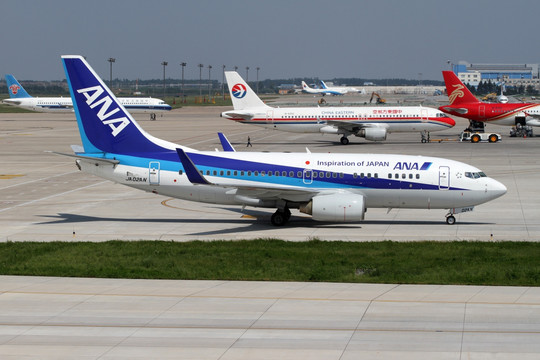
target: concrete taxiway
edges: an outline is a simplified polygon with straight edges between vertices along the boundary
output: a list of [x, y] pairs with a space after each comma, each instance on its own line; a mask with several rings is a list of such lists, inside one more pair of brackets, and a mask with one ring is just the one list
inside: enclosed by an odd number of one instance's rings
[[[417, 286], [382, 284], [350, 284], [90, 279], [0, 276], [0, 359], [38, 358], [43, 359], [300, 359], [436, 359], [536, 359], [540, 357], [540, 292], [537, 287]], [[495, 144], [474, 144], [449, 141], [421, 144], [418, 134], [391, 134], [385, 143], [371, 143], [354, 138], [348, 146], [340, 146], [338, 136], [281, 133], [243, 125], [218, 118], [223, 108], [187, 108], [175, 110], [154, 122], [138, 115], [140, 125], [155, 136], [205, 151], [220, 147], [216, 133], [223, 130], [239, 151], [282, 151], [345, 152], [423, 154], [449, 158], [473, 164], [509, 187], [506, 196], [476, 208], [475, 212], [458, 215], [456, 226], [444, 224], [444, 211], [369, 209], [365, 222], [358, 224], [320, 224], [295, 212], [288, 226], [278, 229], [268, 224], [272, 210], [227, 207], [186, 202], [145, 193], [78, 172], [72, 159], [43, 152], [47, 150], [70, 153], [69, 145], [80, 143], [73, 114], [0, 114], [0, 241], [89, 241], [153, 239], [184, 241], [189, 240], [275, 238], [296, 241], [311, 239], [362, 241], [389, 239], [399, 241], [428, 239], [443, 240], [540, 240], [538, 173], [539, 138], [509, 139], [507, 127], [489, 126], [504, 135], [503, 142]], [[456, 128], [432, 134], [432, 138], [455, 140], [465, 123], [459, 120]], [[253, 148], [245, 148], [247, 136], [251, 137]]]
[[[350, 145], [339, 145], [339, 136], [331, 135], [286, 133], [238, 124], [219, 117], [220, 112], [229, 108], [209, 107], [189, 107], [175, 110], [152, 122], [144, 114], [136, 117], [141, 126], [154, 136], [202, 150], [213, 150], [220, 147], [216, 132], [223, 131], [239, 151], [300, 151], [347, 153], [395, 153], [440, 156], [472, 164], [506, 185], [509, 192], [501, 198], [477, 207], [474, 212], [457, 215], [457, 225], [449, 226], [444, 221], [445, 210], [368, 209], [365, 222], [356, 224], [329, 224], [313, 222], [311, 218], [296, 211], [287, 227], [277, 228], [271, 225], [269, 219], [274, 209], [247, 208], [242, 212], [240, 207], [193, 203], [142, 192], [79, 172], [72, 159], [44, 152], [49, 151], [71, 153], [70, 144], [81, 144], [73, 114], [28, 113], [22, 114], [0, 114], [0, 152], [2, 159], [0, 174], [0, 241], [64, 240], [102, 241], [112, 239], [208, 240], [213, 239], [279, 238], [287, 240], [300, 241], [312, 238], [355, 241], [387, 239], [401, 241], [428, 239], [441, 240], [540, 240], [540, 192], [537, 187], [540, 164], [538, 153], [540, 138], [509, 138], [509, 127], [489, 125], [489, 129], [503, 134], [503, 142], [474, 144], [455, 141], [466, 123], [462, 120], [452, 129], [431, 134], [432, 138], [454, 140], [421, 144], [418, 134], [390, 134], [386, 142], [375, 143], [352, 137]], [[246, 139], [250, 136], [253, 147], [246, 148]]]
[[58, 278], [0, 276], [0, 359], [247, 359], [538, 359], [540, 355], [540, 289], [525, 287], [508, 288], [473, 286], [420, 286], [381, 284], [294, 283], [258, 282], [136, 280]]

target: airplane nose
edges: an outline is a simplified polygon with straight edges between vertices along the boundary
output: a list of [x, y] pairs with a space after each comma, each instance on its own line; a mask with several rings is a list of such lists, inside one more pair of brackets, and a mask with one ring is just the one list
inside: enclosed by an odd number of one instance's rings
[[447, 123], [453, 127], [453, 125], [454, 127], [456, 123], [454, 119], [449, 117], [447, 117], [448, 121], [447, 119]]
[[507, 190], [506, 186], [498, 181], [493, 179], [488, 179], [490, 180], [486, 185], [486, 191], [488, 194], [490, 199], [495, 199], [502, 196], [506, 194]]

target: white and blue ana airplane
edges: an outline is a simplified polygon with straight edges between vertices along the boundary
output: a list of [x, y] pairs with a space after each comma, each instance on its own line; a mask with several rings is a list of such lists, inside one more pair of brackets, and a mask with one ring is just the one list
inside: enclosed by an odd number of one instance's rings
[[343, 86], [333, 86], [329, 87], [323, 80], [320, 80], [320, 83], [321, 89], [331, 90], [340, 91], [345, 91], [345, 93], [351, 92], [352, 93], [366, 94], [366, 93], [365, 89], [359, 89], [355, 87]]
[[298, 107], [274, 108], [265, 104], [236, 71], [225, 72], [234, 110], [222, 112], [221, 116], [241, 123], [256, 125], [282, 131], [302, 133], [325, 133], [342, 135], [340, 140], [343, 145], [349, 144], [348, 135], [354, 135], [372, 141], [381, 141], [386, 140], [387, 134], [395, 132], [428, 132], [449, 129], [455, 125], [455, 121], [440, 110], [421, 106], [367, 107]]
[[[2, 100], [4, 103], [24, 108], [35, 111], [44, 112], [58, 112], [73, 111], [72, 98], [56, 97], [32, 97], [15, 78], [12, 74], [6, 74], [5, 76], [10, 98]], [[133, 113], [151, 113], [154, 120], [156, 112], [169, 111], [173, 108], [160, 99], [148, 97], [121, 97], [117, 99], [126, 109]]]
[[236, 152], [228, 144], [225, 151], [199, 151], [153, 137], [140, 127], [88, 64], [82, 56], [62, 56], [63, 62], [81, 137], [83, 146], [74, 146], [76, 163], [80, 170], [119, 183], [145, 191], [186, 200], [217, 204], [277, 208], [270, 221], [275, 225], [284, 225], [289, 219], [293, 208], [312, 215], [314, 220], [332, 222], [357, 222], [362, 220], [368, 207], [391, 208], [450, 209], [445, 220], [452, 225], [455, 221], [453, 214], [471, 210], [474, 206], [499, 197], [506, 193], [506, 187], [474, 167], [460, 162], [440, 158], [402, 155], [363, 154]]

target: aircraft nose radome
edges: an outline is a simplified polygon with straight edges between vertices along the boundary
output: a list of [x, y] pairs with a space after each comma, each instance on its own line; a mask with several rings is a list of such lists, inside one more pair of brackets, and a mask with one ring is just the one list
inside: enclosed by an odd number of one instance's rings
[[446, 117], [446, 123], [451, 126], [452, 126], [452, 127], [456, 125], [456, 123], [454, 119], [449, 117]]
[[488, 193], [490, 194], [490, 198], [493, 199], [497, 198], [506, 194], [507, 190], [506, 186], [498, 181], [491, 179], [491, 180], [487, 187]]

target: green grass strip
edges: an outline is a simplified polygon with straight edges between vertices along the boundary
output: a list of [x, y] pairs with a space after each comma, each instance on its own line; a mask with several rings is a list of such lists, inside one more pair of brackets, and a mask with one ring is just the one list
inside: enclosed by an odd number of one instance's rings
[[540, 286], [540, 243], [522, 242], [335, 242], [313, 240], [306, 242], [289, 242], [278, 240], [260, 239], [247, 241], [177, 242], [151, 241], [112, 241], [100, 243], [84, 242], [9, 242], [0, 244], [0, 274], [46, 276], [157, 279], [246, 280], [342, 282], [417, 284], [456, 284], [479, 285]]

